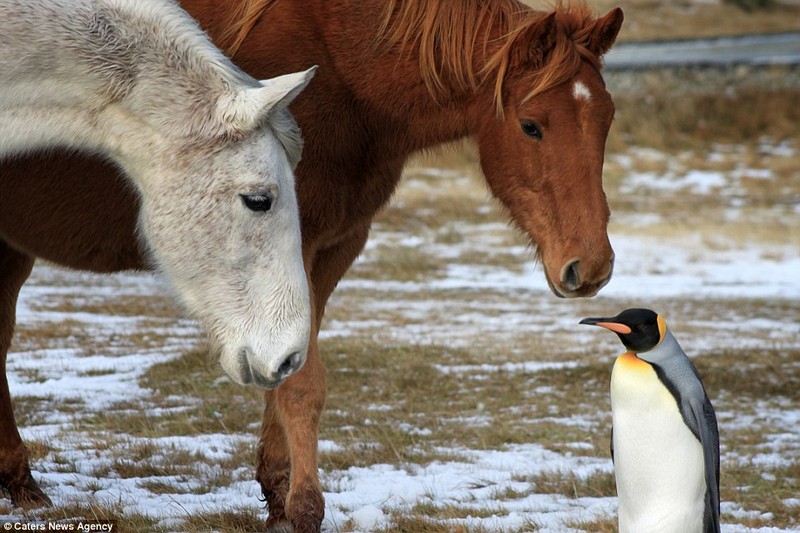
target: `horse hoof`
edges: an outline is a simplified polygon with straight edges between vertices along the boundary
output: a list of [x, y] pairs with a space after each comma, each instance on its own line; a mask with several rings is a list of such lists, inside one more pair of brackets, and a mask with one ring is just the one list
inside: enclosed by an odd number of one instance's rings
[[12, 503], [17, 507], [25, 509], [31, 509], [52, 506], [52, 502], [48, 496], [43, 492], [32, 479], [24, 484], [14, 487], [8, 489]]
[[289, 483], [290, 471], [287, 463], [285, 467], [267, 470], [259, 465], [257, 476], [257, 480], [260, 484], [262, 489], [263, 500], [266, 504], [266, 509], [268, 513], [267, 528], [268, 528], [290, 523], [285, 512], [285, 503], [289, 488]]
[[290, 523], [286, 521], [277, 522], [271, 525], [269, 518], [266, 525], [266, 531], [269, 533], [292, 533], [295, 531]]
[[290, 494], [285, 508], [286, 516], [290, 519], [296, 533], [319, 533], [321, 530], [321, 525], [324, 514], [324, 500], [320, 490], [308, 489], [306, 491]]
[[266, 526], [266, 531], [270, 533], [291, 533], [293, 529], [291, 524], [285, 516], [280, 517], [274, 515], [270, 513], [267, 519]]
[[320, 533], [321, 529], [321, 520], [311, 516], [305, 516], [299, 519], [292, 520], [293, 530], [294, 533]]

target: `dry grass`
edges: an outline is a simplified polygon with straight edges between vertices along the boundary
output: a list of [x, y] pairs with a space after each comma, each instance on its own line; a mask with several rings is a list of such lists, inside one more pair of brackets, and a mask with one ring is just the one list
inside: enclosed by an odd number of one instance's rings
[[429, 533], [488, 533], [488, 530], [480, 527], [473, 527], [454, 525], [437, 519], [424, 516], [411, 516], [401, 515], [394, 518], [391, 527], [378, 529], [375, 533], [418, 533], [422, 532]]
[[[747, 34], [759, 31], [772, 33], [798, 30], [797, 20], [800, 20], [800, 6], [796, 2], [776, 0], [772, 8], [747, 11], [725, 1], [713, 2], [702, 2], [687, 0], [592, 0], [588, 3], [599, 13], [603, 14], [615, 7], [621, 7], [625, 14], [625, 21], [620, 36], [620, 42], [721, 36]], [[528, 4], [538, 9], [545, 9], [549, 4], [540, 0], [523, 0]]]
[[43, 521], [56, 522], [75, 522], [80, 521], [99, 522], [113, 522], [116, 526], [114, 530], [123, 533], [159, 533], [169, 531], [157, 523], [157, 521], [144, 515], [125, 513], [118, 507], [105, 503], [91, 502], [61, 506], [55, 508], [24, 513], [20, 518], [24, 521], [39, 523]]
[[[430, 289], [451, 263], [515, 273], [529, 258], [521, 239], [505, 226], [503, 216], [475, 175], [458, 189], [466, 208], [430, 201], [442, 182], [413, 169], [397, 199], [376, 221], [375, 243], [346, 278], [364, 284], [340, 288], [328, 308], [325, 331], [360, 327], [348, 335], [333, 335], [320, 343], [328, 371], [329, 398], [319, 437], [337, 445], [318, 457], [327, 493], [340, 492], [337, 474], [352, 468], [387, 464], [410, 471], [437, 463], [469, 463], [471, 450], [509, 450], [532, 442], [563, 457], [607, 458], [609, 433], [608, 379], [615, 349], [573, 344], [574, 326], [566, 327], [558, 319], [594, 315], [599, 305], [622, 309], [628, 302], [564, 301], [554, 308], [541, 294], [493, 289]], [[18, 396], [15, 405], [21, 424], [42, 425], [53, 412], [70, 417], [83, 442], [64, 447], [37, 440], [29, 442], [34, 463], [76, 479], [68, 482], [80, 493], [103, 491], [103, 479], [133, 480], [141, 491], [174, 499], [251, 480], [262, 404], [261, 393], [236, 386], [224, 378], [202, 343], [172, 359], [151, 365], [138, 381], [148, 394], [91, 413], [82, 401], [56, 402], [46, 396]], [[800, 404], [800, 353], [765, 329], [760, 346], [720, 347], [706, 344], [694, 358], [719, 414], [723, 437], [723, 498], [744, 512], [723, 514], [724, 524], [797, 528], [796, 509], [785, 502], [800, 491], [800, 455], [763, 414]], [[404, 509], [384, 508], [388, 524], [382, 531], [490, 531], [477, 520], [507, 513], [506, 503], [518, 506], [532, 496], [549, 495], [578, 503], [581, 498], [608, 498], [614, 495], [614, 477], [606, 470], [583, 475], [559, 471], [520, 474], [510, 486], [486, 482], [493, 495], [491, 504], [469, 500], [441, 502], [425, 497]], [[718, 148], [723, 158], [708, 162], [695, 153], [631, 152], [625, 165], [611, 161], [609, 195], [623, 221], [646, 204], [662, 220], [671, 220], [687, 202], [680, 191], [642, 193], [636, 203], [621, 192], [631, 172], [675, 172], [696, 168], [729, 173], [744, 167], [776, 169], [777, 178], [744, 183], [746, 194], [773, 198], [800, 187], [797, 176], [783, 156], [767, 153], [758, 145], [745, 144], [734, 150]], [[743, 316], [782, 317], [800, 324], [800, 307], [790, 300], [697, 298], [649, 299], [648, 304], [664, 313], [683, 338], [701, 339], [710, 323], [733, 324]], [[780, 230], [762, 202], [740, 208], [735, 227], [761, 226], [730, 242], [712, 239], [720, 230], [731, 200], [723, 196], [708, 198], [703, 213], [654, 234], [665, 238], [695, 233], [706, 234], [723, 252], [750, 239], [794, 243], [799, 237]], [[178, 521], [180, 531], [253, 531], [264, 521], [255, 497], [251, 507], [188, 513]], [[64, 505], [30, 516], [38, 519], [67, 517], [106, 518], [124, 523], [127, 531], [172, 530], [154, 519], [124, 510], [122, 506], [91, 500], [83, 506]], [[50, 346], [91, 353], [99, 341], [93, 333], [53, 335], [46, 324], [27, 324], [23, 344], [34, 353]], [[163, 436], [250, 435], [217, 460], [161, 442]], [[144, 334], [150, 324], [169, 317], [158, 305], [153, 315], [123, 337], [111, 330], [102, 334], [116, 338], [117, 350], [150, 350], [169, 339], [168, 333]], [[473, 161], [456, 151], [419, 157], [415, 169], [450, 159], [470, 173]], [[570, 527], [591, 531], [614, 531], [612, 517], [570, 522]], [[420, 241], [419, 246], [391, 247], [410, 236], [405, 221], [417, 212], [413, 233]], [[455, 217], [464, 220], [451, 228], [464, 238], [438, 239], [442, 225]], [[519, 326], [495, 330], [481, 321], [520, 319]], [[518, 531], [548, 531], [533, 513]], [[522, 364], [532, 360], [562, 364], [554, 369], [525, 370]], [[766, 465], [758, 459], [771, 452], [785, 459], [777, 466]], [[40, 382], [43, 376], [32, 369], [20, 375], [30, 383]], [[397, 288], [383, 287], [382, 281], [408, 281]], [[336, 531], [355, 531], [356, 523], [342, 523]], [[136, 299], [130, 299], [137, 313], [147, 311]], [[469, 240], [478, 237], [483, 249], [475, 251]], [[634, 234], [642, 230], [622, 226], [616, 230]], [[88, 459], [97, 462], [87, 473], [84, 464]], [[93, 309], [104, 313], [101, 301]]]
[[599, 520], [587, 521], [576, 521], [568, 523], [567, 525], [578, 530], [594, 533], [617, 533], [618, 529], [618, 524], [616, 519], [597, 519]]
[[[388, 335], [438, 322], [458, 328], [457, 316], [480, 309], [483, 317], [501, 319], [530, 308], [529, 295], [490, 290], [434, 291], [424, 288], [440, 274], [420, 261], [405, 261], [401, 271], [372, 272], [369, 265], [388, 250], [380, 245], [367, 251], [364, 263], [347, 276], [380, 285], [379, 280], [415, 280], [420, 288], [397, 290], [343, 287], [330, 304], [327, 322], [354, 324], [372, 320], [359, 333], [325, 339], [321, 345], [328, 369], [329, 398], [319, 437], [338, 446], [320, 454], [319, 463], [324, 473], [344, 472], [349, 468], [388, 464], [411, 470], [438, 462], [470, 462], [468, 450], [505, 450], [535, 442], [550, 452], [572, 457], [607, 458], [609, 433], [608, 379], [614, 351], [598, 355], [588, 347], [568, 347], [571, 332], [542, 316], [530, 316], [531, 323], [510, 335], [466, 328], [453, 335], [464, 342], [448, 343], [446, 334], [421, 342], [410, 337]], [[93, 481], [75, 480], [77, 490], [101, 491], [104, 478], [134, 479], [140, 490], [174, 499], [253, 478], [255, 438], [243, 442], [220, 461], [157, 441], [163, 436], [256, 435], [262, 406], [261, 394], [220, 379], [219, 367], [202, 347], [150, 367], [139, 381], [149, 392], [147, 397], [117, 404], [101, 412], [86, 412], [80, 402], [55, 408], [76, 417], [76, 427], [94, 437], [75, 449], [59, 449], [37, 440], [31, 443], [33, 461], [65, 475], [81, 475], [85, 458], [104, 458], [89, 474]], [[724, 523], [751, 526], [797, 527], [796, 509], [784, 503], [800, 490], [797, 452], [778, 439], [779, 430], [755, 415], [800, 403], [800, 354], [783, 350], [765, 336], [763, 346], [733, 350], [708, 347], [694, 359], [722, 418], [723, 440], [723, 499], [748, 511], [741, 515], [724, 514]], [[614, 493], [613, 477], [607, 470], [579, 476], [569, 472], [547, 471], [515, 477], [513, 488], [486, 483], [494, 492], [492, 505], [472, 501], [440, 502], [425, 497], [406, 509], [384, 509], [389, 525], [380, 531], [490, 531], [475, 520], [507, 513], [503, 503], [523, 502], [529, 496], [551, 494], [569, 500], [612, 497]], [[758, 307], [760, 316], [786, 316], [800, 323], [800, 308], [785, 300], [701, 300], [650, 300], [670, 318], [675, 330], [690, 338], [701, 338], [708, 321], [730, 322]], [[264, 519], [254, 500], [252, 507], [190, 513], [180, 523], [180, 531], [256, 531]], [[39, 519], [67, 517], [108, 518], [124, 524], [127, 531], [164, 531], [157, 521], [105, 503], [93, 502], [83, 506], [62, 505], [34, 516]], [[494, 269], [515, 269], [520, 255], [490, 252], [509, 248], [507, 243], [490, 246], [485, 256], [465, 254], [459, 260]], [[403, 211], [415, 211], [413, 192], [399, 191], [402, 206], [392, 206], [377, 222], [387, 235], [402, 232]], [[40, 423], [41, 405], [53, 405], [46, 397], [20, 397], [16, 406], [25, 423]], [[431, 211], [418, 231], [429, 238], [426, 252], [437, 263], [436, 227], [447, 215]], [[561, 363], [572, 362], [577, 366], [531, 371], [502, 365], [521, 364], [532, 359]], [[614, 531], [614, 520], [606, 517], [569, 524], [585, 531]], [[593, 302], [577, 302], [555, 314], [589, 315]], [[767, 452], [786, 456], [781, 466], [766, 467], [754, 459]], [[64, 343], [29, 328], [26, 343]], [[481, 185], [462, 190], [469, 202], [486, 197]], [[533, 515], [519, 531], [548, 531]], [[72, 336], [69, 343], [89, 349], [97, 339]], [[494, 209], [477, 226], [489, 226], [502, 215]], [[667, 169], [670, 163], [641, 161], [642, 168]], [[325, 491], [338, 492], [334, 476], [326, 481]], [[336, 530], [346, 532], [358, 528], [355, 523], [343, 523]], [[405, 311], [420, 301], [429, 302], [411, 314]], [[752, 423], [739, 424], [736, 417], [754, 417]], [[702, 317], [706, 322], [682, 321], [681, 317]], [[40, 377], [30, 372], [26, 377], [34, 382]], [[137, 333], [128, 342], [142, 341]]]
[[559, 494], [573, 498], [615, 496], [617, 492], [613, 472], [599, 472], [587, 477], [580, 477], [572, 473], [566, 472], [548, 471], [537, 475], [524, 478], [524, 480], [531, 483], [531, 493], [542, 494], [552, 493]]
[[232, 508], [231, 510], [222, 512], [211, 512], [189, 517], [182, 525], [182, 529], [186, 533], [216, 531], [223, 531], [227, 533], [245, 533], [262, 530], [264, 526], [263, 518], [251, 508]]
[[[328, 371], [329, 395], [319, 437], [336, 445], [318, 457], [326, 492], [340, 491], [337, 474], [352, 468], [388, 464], [410, 471], [439, 462], [470, 462], [470, 450], [507, 450], [533, 442], [560, 456], [607, 459], [609, 432], [608, 379], [617, 345], [574, 343], [575, 330], [562, 322], [595, 314], [599, 307], [620, 309], [634, 302], [609, 299], [554, 304], [540, 293], [522, 290], [432, 288], [453, 264], [518, 276], [531, 259], [525, 238], [508, 228], [502, 210], [487, 197], [471, 143], [464, 143], [414, 158], [393, 203], [374, 222], [374, 243], [346, 277], [359, 285], [342, 285], [328, 307], [324, 330], [336, 332], [320, 343]], [[124, 509], [124, 503], [94, 500], [107, 478], [133, 480], [139, 489], [174, 500], [251, 480], [263, 401], [260, 392], [232, 385], [200, 341], [174, 344], [175, 309], [164, 295], [91, 296], [89, 279], [72, 294], [32, 304], [34, 313], [86, 313], [126, 317], [125, 325], [88, 328], [78, 319], [19, 324], [14, 350], [27, 357], [38, 357], [50, 349], [66, 349], [84, 355], [161, 351], [166, 344], [176, 356], [149, 366], [137, 383], [147, 394], [90, 412], [82, 399], [59, 399], [43, 394], [14, 395], [19, 426], [39, 426], [62, 420], [55, 443], [39, 437], [27, 442], [34, 468], [63, 474], [64, 483], [87, 498], [21, 516], [31, 519], [114, 519], [123, 531], [255, 531], [264, 525], [255, 497], [252, 506], [190, 513], [169, 523]], [[696, 91], [689, 95], [655, 75], [643, 78], [639, 94], [616, 94], [617, 113], [606, 166], [606, 187], [613, 212], [612, 235], [647, 236], [661, 243], [696, 237], [701, 246], [722, 253], [754, 242], [800, 248], [795, 209], [800, 193], [800, 155], [765, 151], [763, 138], [798, 139], [799, 112], [797, 92], [741, 88], [727, 96]], [[731, 526], [800, 528], [796, 509], [785, 502], [800, 493], [800, 449], [784, 437], [790, 429], [774, 426], [780, 412], [800, 406], [800, 354], [788, 331], [744, 332], [736, 326], [742, 317], [777, 318], [800, 324], [800, 307], [789, 299], [686, 298], [647, 298], [647, 303], [669, 317], [672, 329], [701, 346], [694, 359], [720, 416], [723, 447], [722, 499], [742, 513], [724, 512], [723, 521]], [[509, 486], [485, 482], [495, 502], [489, 505], [471, 500], [441, 502], [425, 496], [406, 509], [384, 508], [389, 525], [378, 531], [482, 533], [489, 530], [468, 519], [508, 514], [505, 504], [543, 493], [576, 502], [581, 498], [607, 498], [614, 495], [614, 477], [606, 470], [584, 475], [552, 470], [518, 475]], [[725, 4], [639, 0], [621, 3], [626, 12], [625, 40], [741, 32], [747, 28], [782, 31], [796, 19], [796, 8], [782, 7], [746, 16]], [[731, 175], [744, 169], [735, 195], [728, 188], [701, 196], [686, 190], [629, 189], [631, 174], [679, 177], [694, 169]], [[210, 435], [241, 436], [217, 459], [163, 442], [163, 437], [201, 437]], [[590, 532], [616, 531], [614, 517], [572, 521], [567, 526]], [[48, 372], [24, 367], [16, 374], [26, 384], [46, 383]], [[727, 327], [714, 345], [702, 342], [711, 323]], [[113, 368], [86, 368], [79, 376], [114, 378]], [[531, 515], [518, 531], [547, 531], [542, 521]], [[563, 365], [553, 369], [525, 370], [523, 363], [534, 360]], [[642, 212], [656, 217], [658, 224], [636, 224]], [[737, 346], [730, 340], [746, 333], [753, 343]], [[336, 531], [354, 531], [356, 523], [337, 524]], [[2, 500], [0, 514], [19, 514]], [[602, 11], [613, 5], [604, 0], [593, 3]], [[765, 460], [771, 453], [783, 459], [775, 465]], [[771, 171], [771, 179], [759, 178], [758, 170]]]
[[[792, 139], [797, 133], [797, 125], [800, 121], [800, 106], [795, 105], [800, 97], [800, 88], [775, 90], [750, 88], [737, 90], [735, 94], [725, 95], [725, 87], [719, 87], [717, 92], [688, 94], [684, 91], [671, 89], [660, 76], [649, 82], [647, 77], [643, 77], [642, 93], [648, 95], [622, 93], [611, 88], [617, 109], [615, 120], [608, 142], [608, 149], [612, 152], [623, 151], [632, 144], [670, 150], [703, 149], [717, 143], [754, 143], [765, 136], [775, 139]], [[649, 89], [647, 83], [653, 84]]]
[[768, 468], [746, 461], [737, 465], [727, 465], [722, 474], [721, 497], [723, 501], [735, 501], [744, 508], [762, 514], [762, 516], [749, 518], [742, 521], [742, 525], [749, 527], [764, 527], [769, 526], [787, 528], [797, 527], [797, 508], [786, 505], [785, 501], [791, 498], [796, 498], [798, 493], [798, 479], [800, 479], [800, 465], [794, 463], [786, 467]]

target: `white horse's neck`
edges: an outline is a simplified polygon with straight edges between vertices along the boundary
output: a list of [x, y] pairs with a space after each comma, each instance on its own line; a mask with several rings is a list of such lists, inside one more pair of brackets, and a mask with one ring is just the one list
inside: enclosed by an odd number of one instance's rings
[[259, 83], [238, 69], [214, 47], [190, 17], [169, 0], [5, 0], [0, 6], [0, 156], [58, 145], [104, 152], [124, 162], [149, 157], [150, 145], [158, 144], [161, 137], [212, 137], [225, 133], [225, 125], [208, 117], [207, 109], [213, 109], [222, 96], [236, 89], [260, 87]]

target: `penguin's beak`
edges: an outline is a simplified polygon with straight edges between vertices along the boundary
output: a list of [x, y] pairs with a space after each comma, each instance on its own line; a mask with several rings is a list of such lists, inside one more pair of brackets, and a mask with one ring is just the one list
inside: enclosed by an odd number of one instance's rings
[[585, 318], [579, 322], [579, 324], [594, 325], [602, 327], [616, 333], [624, 335], [630, 334], [632, 331], [630, 327], [624, 324], [618, 322], [614, 322], [612, 318]]

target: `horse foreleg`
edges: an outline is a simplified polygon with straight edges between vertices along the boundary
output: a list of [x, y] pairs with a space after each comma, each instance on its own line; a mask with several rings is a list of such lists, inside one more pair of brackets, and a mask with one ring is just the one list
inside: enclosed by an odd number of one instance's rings
[[319, 358], [315, 340], [312, 340], [307, 361], [303, 368], [275, 391], [269, 391], [265, 394], [266, 406], [258, 452], [257, 479], [261, 486], [269, 514], [267, 525], [268, 530], [276, 529], [290, 521], [295, 533], [319, 531], [324, 513], [324, 502], [317, 472], [317, 438], [319, 419], [324, 404], [325, 394], [324, 369]]
[[325, 370], [320, 358], [315, 334], [309, 346], [308, 358], [303, 368], [276, 391], [278, 409], [288, 444], [291, 467], [289, 482], [289, 488], [284, 507], [286, 516], [290, 521], [296, 533], [314, 533], [319, 531], [324, 514], [324, 501], [318, 475], [317, 460], [317, 450], [319, 419], [324, 406], [326, 393]]
[[31, 272], [35, 259], [15, 250], [0, 240], [0, 484], [8, 490], [13, 504], [22, 507], [39, 507], [52, 504], [50, 500], [42, 491], [32, 477], [28, 461], [28, 454], [18, 431], [12, 407], [6, 371], [6, 362], [15, 326], [16, 306], [19, 291]]
[[277, 399], [274, 391], [266, 391], [265, 396], [265, 409], [262, 424], [262, 433], [257, 452], [258, 458], [256, 478], [261, 486], [269, 514], [267, 522], [267, 529], [272, 530], [287, 521], [284, 506], [289, 489], [290, 469], [289, 451], [286, 441], [286, 435], [279, 419], [276, 403]]
[[368, 236], [369, 226], [365, 225], [354, 232], [338, 246], [321, 251], [312, 262], [311, 282], [313, 298], [312, 305], [314, 317], [307, 361], [303, 368], [275, 391], [266, 393], [267, 404], [263, 421], [257, 474], [270, 514], [268, 526], [278, 525], [285, 520], [290, 520], [295, 532], [319, 532], [324, 514], [324, 503], [317, 468], [317, 451], [319, 418], [324, 407], [326, 391], [325, 370], [319, 352], [317, 338], [326, 303], [339, 280], [362, 250]]

